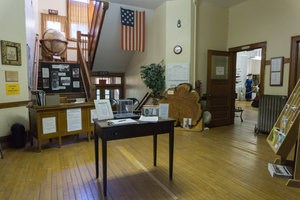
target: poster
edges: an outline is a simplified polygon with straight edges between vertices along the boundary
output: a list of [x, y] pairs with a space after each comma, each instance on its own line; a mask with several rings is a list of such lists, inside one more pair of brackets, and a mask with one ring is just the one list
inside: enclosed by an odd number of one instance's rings
[[7, 96], [12, 95], [19, 95], [20, 93], [20, 84], [18, 83], [16, 84], [6, 84], [6, 94]]
[[223, 66], [216, 66], [216, 75], [219, 76], [224, 76], [225, 74], [225, 67]]
[[42, 118], [42, 126], [43, 134], [56, 133], [56, 118], [54, 117], [48, 117], [46, 118]]
[[166, 88], [172, 88], [177, 86], [178, 84], [183, 83], [189, 83], [189, 76], [190, 72], [189, 65], [188, 63], [172, 63], [166, 65]]
[[68, 132], [72, 131], [81, 130], [82, 128], [82, 119], [81, 108], [76, 108], [74, 109], [67, 109], [67, 130]]

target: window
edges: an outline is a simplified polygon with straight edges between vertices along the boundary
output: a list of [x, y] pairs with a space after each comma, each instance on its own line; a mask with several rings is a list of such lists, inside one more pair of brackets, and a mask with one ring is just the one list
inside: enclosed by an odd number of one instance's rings
[[54, 15], [46, 14], [42, 13], [41, 16], [42, 25], [41, 28], [41, 34], [43, 34], [46, 30], [50, 29], [54, 29], [61, 32], [65, 35], [66, 31], [66, 28], [67, 20], [65, 16]]
[[67, 0], [68, 16], [69, 39], [76, 39], [77, 37], [77, 31], [81, 31], [83, 34], [87, 34], [89, 29], [89, 14], [88, 9], [89, 11], [89, 6], [90, 0]]
[[92, 83], [95, 84], [96, 84], [96, 99], [110, 99], [110, 100], [114, 99], [116, 100], [124, 98], [124, 87], [123, 78], [124, 80], [123, 74], [110, 74], [106, 76], [98, 75], [94, 75], [92, 78]]

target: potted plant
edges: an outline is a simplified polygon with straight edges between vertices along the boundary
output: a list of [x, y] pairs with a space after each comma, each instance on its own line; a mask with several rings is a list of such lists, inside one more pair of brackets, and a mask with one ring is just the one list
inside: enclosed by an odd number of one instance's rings
[[157, 105], [158, 103], [158, 101], [161, 96], [162, 93], [165, 88], [165, 67], [163, 59], [160, 63], [156, 64], [153, 63], [149, 65], [143, 66], [141, 66], [141, 70], [140, 72], [141, 78], [145, 84], [150, 90], [151, 88], [151, 96], [153, 100], [152, 104]]

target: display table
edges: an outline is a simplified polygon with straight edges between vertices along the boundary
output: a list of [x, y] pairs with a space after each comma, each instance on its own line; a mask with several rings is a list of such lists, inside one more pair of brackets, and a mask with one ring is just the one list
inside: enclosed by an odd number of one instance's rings
[[41, 152], [41, 146], [42, 140], [47, 139], [58, 138], [59, 147], [61, 145], [61, 141], [63, 136], [71, 135], [76, 134], [82, 133], [86, 133], [88, 137], [88, 142], [90, 139], [90, 135], [93, 130], [93, 123], [92, 119], [91, 114], [94, 109], [94, 102], [88, 102], [84, 103], [71, 103], [55, 105], [47, 106], [29, 106], [29, 115], [30, 133], [31, 139], [36, 138], [38, 143], [38, 148]]
[[95, 129], [94, 133], [95, 135], [94, 140], [95, 154], [95, 158], [96, 178], [100, 177], [99, 176], [99, 156], [98, 137], [100, 137], [102, 141], [102, 157], [103, 179], [103, 191], [105, 197], [107, 193], [107, 141], [114, 140], [147, 136], [153, 136], [153, 144], [154, 162], [154, 166], [156, 166], [157, 144], [157, 134], [165, 134], [169, 133], [169, 177], [172, 181], [173, 169], [173, 160], [174, 138], [174, 125], [175, 119], [169, 119], [165, 120], [160, 120], [157, 122], [142, 122], [138, 120], [136, 124], [116, 125], [108, 125], [107, 121], [95, 121], [94, 125]]

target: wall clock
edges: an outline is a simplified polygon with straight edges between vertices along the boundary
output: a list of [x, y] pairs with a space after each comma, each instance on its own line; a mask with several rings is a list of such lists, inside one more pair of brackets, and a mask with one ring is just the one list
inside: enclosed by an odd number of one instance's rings
[[182, 51], [182, 47], [180, 45], [176, 45], [173, 50], [175, 54], [180, 54]]

